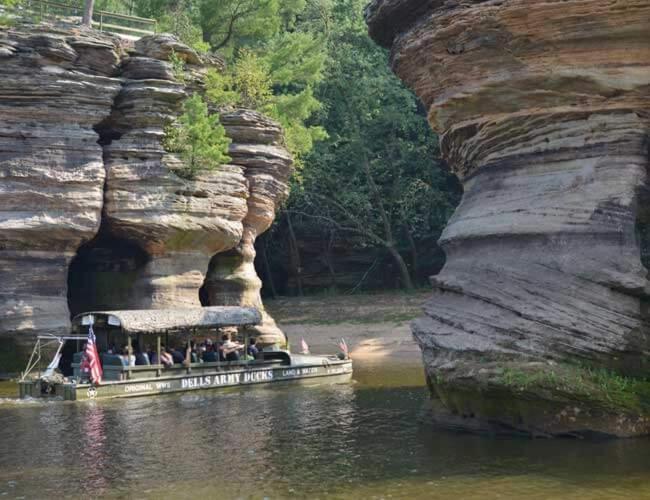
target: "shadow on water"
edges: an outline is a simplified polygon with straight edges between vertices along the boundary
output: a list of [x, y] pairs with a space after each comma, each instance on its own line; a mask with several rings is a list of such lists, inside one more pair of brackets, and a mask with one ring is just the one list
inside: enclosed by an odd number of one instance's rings
[[353, 384], [312, 386], [280, 385], [224, 392], [212, 391], [177, 395], [102, 402], [17, 405], [0, 405], [0, 496], [33, 498], [96, 496], [260, 498], [496, 498], [650, 498], [650, 440], [625, 440], [601, 442], [554, 440], [499, 439], [437, 432], [429, 422], [428, 396], [421, 382], [421, 368], [358, 367]]

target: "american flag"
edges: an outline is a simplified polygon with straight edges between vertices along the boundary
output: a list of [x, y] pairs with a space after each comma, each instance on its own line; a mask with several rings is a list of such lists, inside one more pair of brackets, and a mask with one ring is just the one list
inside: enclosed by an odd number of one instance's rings
[[96, 338], [91, 324], [88, 333], [88, 338], [82, 362], [80, 368], [83, 373], [88, 374], [91, 381], [95, 384], [100, 384], [102, 379], [103, 373], [99, 358], [99, 356], [96, 345]]

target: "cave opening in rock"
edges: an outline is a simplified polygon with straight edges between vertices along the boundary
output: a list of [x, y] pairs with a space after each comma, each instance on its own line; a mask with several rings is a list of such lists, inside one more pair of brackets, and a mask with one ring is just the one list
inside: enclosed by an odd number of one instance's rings
[[90, 310], [110, 310], [128, 308], [131, 294], [140, 271], [146, 264], [149, 259], [148, 255], [136, 245], [126, 240], [115, 237], [101, 230], [94, 239], [79, 248], [69, 267], [68, 276], [68, 304], [71, 316]]

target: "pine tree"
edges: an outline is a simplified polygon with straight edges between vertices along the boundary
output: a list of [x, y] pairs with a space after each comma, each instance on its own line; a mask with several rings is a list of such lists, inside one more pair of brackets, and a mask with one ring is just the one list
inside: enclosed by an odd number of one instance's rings
[[184, 102], [184, 113], [178, 118], [177, 122], [169, 125], [166, 130], [164, 145], [167, 151], [178, 153], [185, 164], [183, 175], [189, 178], [194, 178], [199, 172], [213, 170], [230, 160], [227, 154], [228, 147], [231, 141], [226, 135], [224, 127], [220, 124], [218, 114], [209, 114], [207, 105], [199, 95], [195, 94]]

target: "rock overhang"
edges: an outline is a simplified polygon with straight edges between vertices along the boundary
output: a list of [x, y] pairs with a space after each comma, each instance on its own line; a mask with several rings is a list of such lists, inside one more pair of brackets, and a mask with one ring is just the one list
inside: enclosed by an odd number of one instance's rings
[[[507, 412], [484, 414], [462, 397], [461, 375], [469, 380], [481, 371], [481, 363], [494, 362], [501, 367], [511, 362], [544, 378], [554, 369], [544, 362], [580, 363], [633, 376], [647, 377], [650, 368], [644, 360], [650, 344], [650, 322], [646, 312], [648, 300], [648, 240], [645, 216], [647, 199], [650, 123], [650, 1], [602, 2], [594, 0], [543, 1], [513, 0], [414, 2], [407, 0], [374, 0], [365, 11], [371, 37], [390, 49], [394, 72], [423, 100], [432, 127], [440, 134], [442, 154], [464, 185], [464, 197], [440, 239], [448, 260], [440, 274], [432, 279], [434, 297], [425, 307], [425, 316], [412, 325], [423, 352], [431, 388], [439, 386], [452, 407], [473, 415], [516, 423]], [[489, 388], [493, 397], [519, 398], [518, 393], [495, 378]], [[534, 418], [535, 431], [561, 433], [548, 419]], [[636, 410], [620, 406], [622, 420], [634, 422]], [[630, 426], [619, 434], [647, 433], [647, 425]], [[610, 408], [605, 420], [616, 421], [616, 408]], [[562, 419], [565, 431], [573, 424]], [[583, 425], [599, 425], [594, 419]], [[547, 400], [562, 401], [549, 394]]]
[[[233, 109], [221, 114], [226, 132], [232, 139], [233, 162], [189, 179], [176, 175], [183, 165], [163, 148], [164, 126], [181, 112], [182, 103], [190, 91], [200, 90], [199, 81], [206, 68], [197, 53], [168, 35], [148, 36], [129, 48], [115, 36], [69, 25], [19, 25], [0, 33], [0, 179], [0, 266], [5, 286], [0, 293], [0, 335], [26, 339], [35, 332], [64, 332], [69, 324], [69, 292], [83, 302], [74, 307], [94, 307], [93, 290], [69, 291], [66, 286], [70, 264], [103, 286], [122, 286], [107, 295], [108, 305], [130, 308], [200, 305], [199, 291], [215, 254], [240, 247], [250, 257], [255, 236], [272, 224], [275, 205], [286, 196], [292, 158], [282, 146], [282, 131], [278, 124], [254, 111]], [[251, 256], [246, 272], [228, 296], [208, 297], [206, 305], [249, 305], [263, 308]], [[190, 90], [177, 81], [167, 60], [173, 49], [187, 62]], [[267, 340], [282, 341], [282, 334], [265, 314]], [[90, 274], [78, 260], [81, 248], [88, 265], [96, 266]], [[208, 57], [208, 63], [224, 69], [219, 57]], [[115, 260], [101, 263], [102, 255]]]
[[[611, 6], [607, 3], [515, 0], [481, 1], [411, 2], [404, 0], [377, 0], [369, 5], [366, 13], [371, 35], [391, 48], [394, 71], [418, 94], [429, 110], [432, 126], [440, 133], [467, 122], [516, 113], [529, 114], [565, 113], [578, 106], [582, 109], [635, 109], [646, 99], [650, 83], [649, 48], [647, 29], [650, 19], [647, 3], [643, 0], [632, 0], [616, 6], [616, 16], [608, 16]], [[407, 13], [410, 22], [394, 24]], [[606, 43], [607, 50], [596, 49]], [[381, 37], [385, 30], [391, 37]]]

